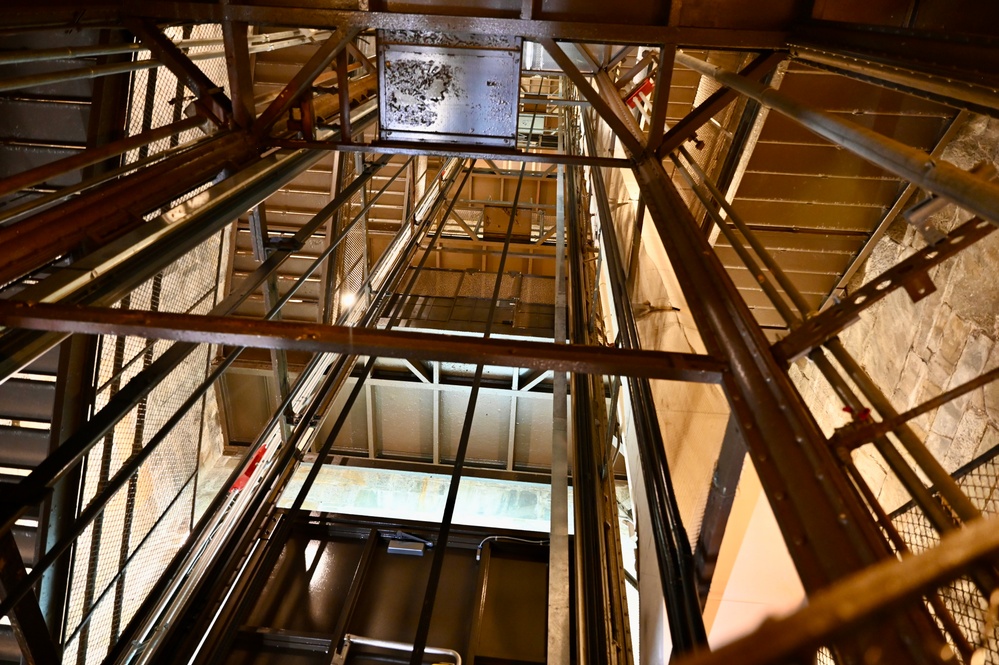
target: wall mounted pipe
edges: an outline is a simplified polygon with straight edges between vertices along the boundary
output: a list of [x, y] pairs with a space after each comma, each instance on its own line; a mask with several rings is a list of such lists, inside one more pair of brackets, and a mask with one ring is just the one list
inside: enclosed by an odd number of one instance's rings
[[[162, 63], [154, 58], [124, 63], [119, 63], [71, 69], [27, 76], [15, 77], [0, 80], [0, 92], [5, 92], [71, 81], [90, 79], [160, 67]], [[312, 38], [302, 37], [277, 43], [257, 45], [249, 47], [249, 52], [270, 51], [311, 42]], [[187, 55], [194, 62], [225, 57], [225, 51], [209, 51]]]
[[[63, 47], [43, 49], [24, 49], [0, 53], [0, 66], [24, 63], [97, 57], [107, 55], [118, 55], [130, 53], [148, 53], [150, 48], [138, 43], [119, 45], [78, 47]], [[327, 38], [331, 34], [327, 31], [315, 31], [308, 29], [300, 29], [252, 36], [247, 40], [252, 52], [276, 50], [308, 42]], [[216, 39], [194, 39], [175, 42], [176, 46], [183, 49], [222, 46], [225, 41], [221, 38]]]

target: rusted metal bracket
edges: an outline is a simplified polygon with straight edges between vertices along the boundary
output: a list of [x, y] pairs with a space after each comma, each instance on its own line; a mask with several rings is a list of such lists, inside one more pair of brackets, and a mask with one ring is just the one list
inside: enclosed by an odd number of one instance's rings
[[976, 216], [949, 234], [940, 243], [925, 248], [888, 270], [836, 304], [804, 322], [786, 337], [772, 346], [775, 356], [787, 363], [795, 361], [834, 336], [857, 320], [859, 313], [899, 288], [905, 288], [915, 302], [936, 290], [927, 273], [929, 269], [993, 232], [997, 226]]

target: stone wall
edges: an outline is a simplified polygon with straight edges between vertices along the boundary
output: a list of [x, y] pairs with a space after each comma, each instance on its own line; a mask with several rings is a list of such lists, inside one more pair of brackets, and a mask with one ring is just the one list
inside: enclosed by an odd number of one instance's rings
[[[901, 288], [861, 314], [860, 320], [840, 335], [843, 342], [901, 413], [994, 367], [999, 366], [999, 231], [929, 271], [937, 291], [915, 304]], [[948, 471], [953, 471], [999, 443], [999, 383], [992, 383], [912, 421], [913, 429]], [[967, 170], [985, 159], [999, 165], [999, 120], [973, 116], [942, 154], [943, 158]], [[848, 293], [927, 245], [920, 234], [900, 217], [890, 228], [848, 288]], [[798, 361], [790, 373], [827, 435], [848, 422], [849, 416], [811, 360]], [[856, 452], [853, 457], [884, 506], [891, 510], [909, 499], [880, 456], [868, 445]], [[970, 217], [967, 213], [951, 205], [932, 219], [935, 227], [945, 234]]]

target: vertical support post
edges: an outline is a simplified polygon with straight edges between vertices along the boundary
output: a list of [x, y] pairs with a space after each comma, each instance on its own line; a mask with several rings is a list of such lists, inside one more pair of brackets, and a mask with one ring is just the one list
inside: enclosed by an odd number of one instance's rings
[[[50, 634], [34, 594], [28, 593], [10, 612], [11, 625], [22, 652], [22, 657], [28, 665], [45, 665], [59, 662], [58, 650]], [[27, 574], [12, 531], [8, 531], [0, 535], [0, 595], [5, 597], [13, 590], [19, 587]]]
[[[565, 372], [555, 372], [553, 380], [553, 398], [550, 531], [549, 545], [548, 610], [548, 662], [552, 665], [569, 665], [571, 652], [570, 635], [568, 512], [568, 438], [567, 415], [567, 378]], [[559, 165], [557, 172], [555, 277], [556, 294], [554, 322], [554, 340], [556, 344], [566, 344], [566, 324], [565, 217], [565, 165]]]
[[340, 129], [341, 141], [345, 143], [350, 143], [352, 135], [349, 110], [350, 105], [348, 59], [348, 54], [346, 50], [341, 50], [337, 55], [336, 60], [337, 82], [337, 89], [339, 101], [339, 108], [348, 111], [339, 113], [340, 123]]
[[251, 59], [248, 47], [248, 25], [243, 22], [222, 20], [223, 39], [230, 89], [232, 97], [233, 119], [238, 126], [244, 129], [251, 129], [255, 116], [255, 108], [253, 90]]
[[[822, 434], [797, 391], [769, 351], [767, 341], [657, 159], [645, 157], [636, 161], [635, 174], [646, 202], [709, 353], [728, 356], [732, 370], [725, 383], [730, 404], [806, 590], [812, 592], [893, 554], [848, 480], [833, 458]], [[940, 636], [921, 605], [899, 616], [892, 631], [863, 630], [851, 638], [849, 653], [875, 644], [887, 660], [906, 660], [905, 640]]]

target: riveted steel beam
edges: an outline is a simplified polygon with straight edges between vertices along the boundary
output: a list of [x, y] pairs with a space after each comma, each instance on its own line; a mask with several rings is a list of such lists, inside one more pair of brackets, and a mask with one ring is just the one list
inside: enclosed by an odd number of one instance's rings
[[464, 16], [412, 12], [387, 12], [320, 8], [311, 3], [301, 6], [290, 4], [246, 4], [231, 2], [224, 6], [214, 3], [172, 1], [168, 0], [125, 0], [123, 10], [126, 14], [168, 20], [194, 20], [204, 22], [219, 22], [225, 18], [259, 24], [323, 28], [346, 28], [427, 31], [449, 33], [469, 33], [520, 36], [533, 40], [545, 38], [578, 40], [617, 45], [673, 43], [679, 46], [718, 49], [772, 49], [785, 47], [788, 32], [781, 30], [728, 29], [616, 23], [612, 20], [576, 21], [533, 19], [501, 18], [494, 15], [474, 15], [470, 6]]
[[56, 305], [3, 302], [0, 306], [0, 321], [4, 326], [66, 332], [140, 336], [181, 341], [316, 352], [343, 352], [353, 354], [547, 369], [598, 374], [615, 374], [684, 381], [715, 383], [721, 379], [726, 363], [703, 355], [649, 351], [634, 351], [592, 346], [567, 346], [548, 343], [494, 339], [484, 340], [462, 336], [362, 329], [285, 321], [250, 320], [222, 317]]
[[[761, 331], [659, 161], [647, 157], [638, 161], [634, 171], [643, 195], [709, 353], [727, 355], [732, 369], [723, 382], [734, 414], [805, 589], [812, 594], [893, 554], [846, 475], [838, 466], [811, 414], [781, 366], [775, 360]], [[849, 655], [875, 645], [888, 660], [905, 659], [905, 640], [937, 634], [924, 608], [915, 606], [896, 619], [893, 631], [864, 630], [839, 646]]]

